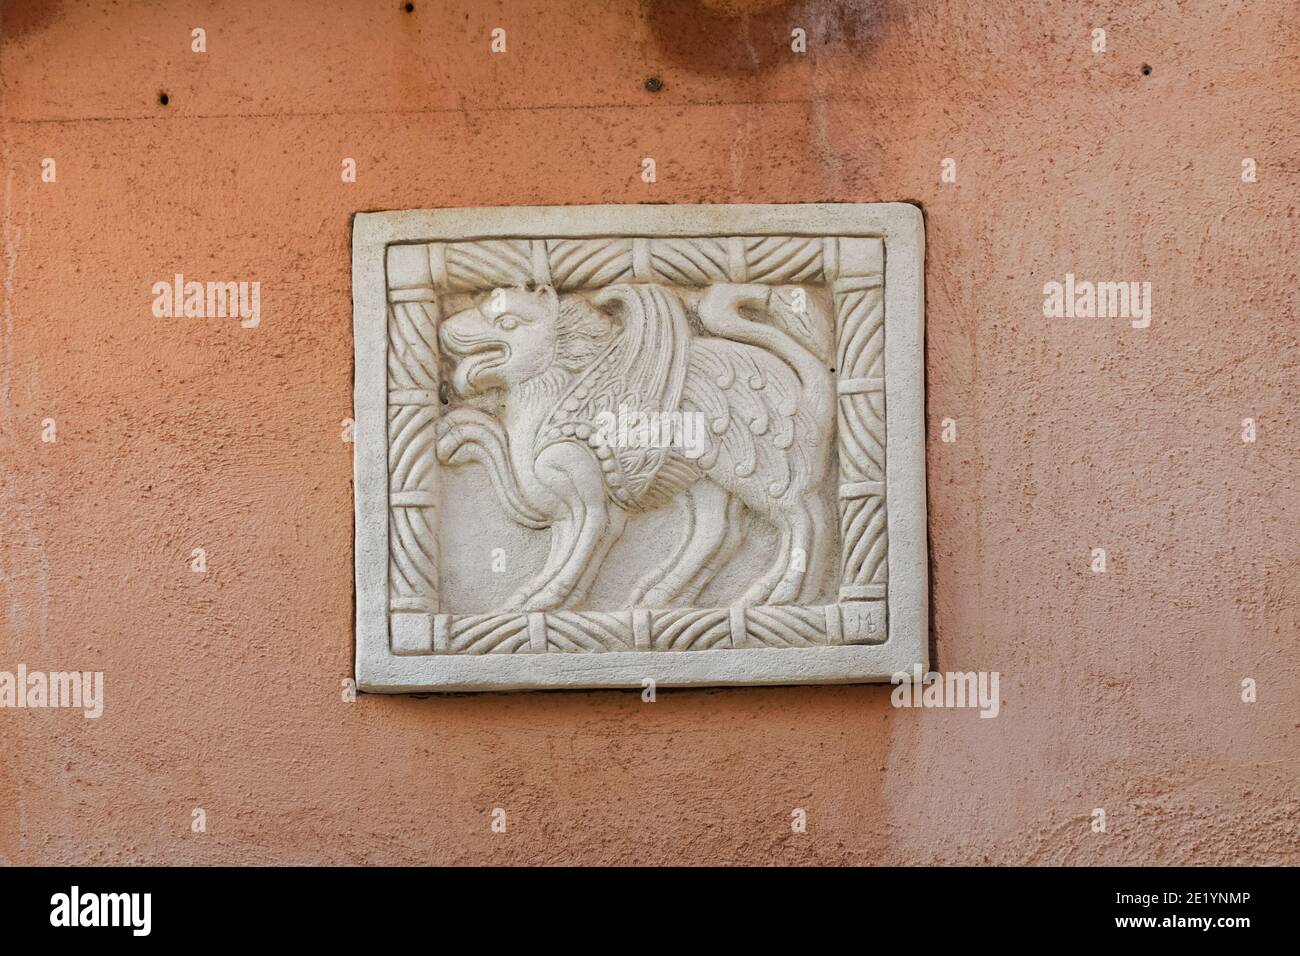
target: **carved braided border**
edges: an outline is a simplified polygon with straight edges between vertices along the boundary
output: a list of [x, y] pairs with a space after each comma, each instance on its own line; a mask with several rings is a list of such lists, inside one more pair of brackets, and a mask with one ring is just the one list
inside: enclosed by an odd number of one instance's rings
[[[398, 653], [595, 652], [605, 650], [694, 650], [735, 647], [783, 647], [883, 641], [887, 572], [885, 462], [883, 240], [873, 238], [765, 236], [665, 238], [512, 239], [404, 244], [388, 246], [389, 349], [390, 609], [395, 615], [420, 614], [424, 620], [393, 627], [392, 648]], [[639, 280], [700, 287], [718, 282], [830, 283], [836, 320], [839, 488], [842, 547], [840, 604], [824, 608], [772, 607], [737, 609], [468, 615], [438, 614], [436, 483], [431, 422], [440, 412], [436, 333], [442, 294], [486, 291], [503, 285], [550, 284], [563, 292]]]

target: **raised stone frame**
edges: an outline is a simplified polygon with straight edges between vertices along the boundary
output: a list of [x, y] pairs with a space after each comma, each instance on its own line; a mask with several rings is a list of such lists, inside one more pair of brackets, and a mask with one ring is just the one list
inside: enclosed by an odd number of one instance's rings
[[[388, 693], [565, 688], [732, 685], [876, 682], [927, 664], [928, 598], [924, 434], [923, 223], [919, 208], [892, 204], [511, 207], [358, 213], [353, 228], [356, 670], [359, 690]], [[832, 604], [702, 608], [505, 611], [495, 615], [440, 613], [436, 545], [438, 463], [431, 446], [442, 406], [437, 327], [442, 296], [512, 286], [551, 286], [559, 292], [643, 281], [703, 286], [713, 283], [825, 283], [833, 295], [838, 505], [842, 549], [838, 601]]]

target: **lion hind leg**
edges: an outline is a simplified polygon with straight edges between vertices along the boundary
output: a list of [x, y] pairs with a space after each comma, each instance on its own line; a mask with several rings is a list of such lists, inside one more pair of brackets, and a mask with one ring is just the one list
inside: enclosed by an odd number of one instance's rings
[[730, 495], [727, 502], [726, 525], [722, 542], [706, 562], [682, 590], [680, 597], [688, 602], [696, 600], [739, 550], [745, 536], [745, 529], [748, 513], [742, 501], [736, 495]]
[[647, 593], [658, 585], [680, 561], [694, 532], [695, 510], [689, 496], [683, 498], [683, 518], [686, 528], [684, 533], [680, 536], [676, 545], [664, 559], [638, 580], [629, 599], [630, 606], [637, 607], [643, 603]]
[[833, 505], [820, 496], [815, 496], [810, 503], [810, 508], [812, 523], [812, 536], [807, 557], [807, 572], [804, 576], [799, 595], [800, 603], [809, 603], [817, 599], [831, 561], [829, 552], [830, 544], [836, 540], [835, 525], [837, 521], [837, 511]]
[[[692, 516], [690, 531], [686, 534], [675, 563], [660, 580], [645, 592], [640, 603], [653, 607], [662, 607], [692, 597], [684, 594], [723, 545], [727, 537], [730, 494], [714, 482], [699, 482], [687, 492], [689, 510]], [[703, 585], [692, 590], [697, 594]]]
[[776, 561], [765, 574], [751, 585], [737, 603], [743, 606], [751, 606], [772, 603], [770, 599], [774, 590], [781, 581], [789, 564], [789, 557], [791, 549], [791, 529], [788, 523], [778, 522], [779, 542]]
[[785, 515], [777, 561], [763, 578], [756, 582], [745, 595], [744, 604], [788, 604], [796, 601], [808, 572], [809, 562], [814, 542], [814, 520], [803, 502], [795, 501]]

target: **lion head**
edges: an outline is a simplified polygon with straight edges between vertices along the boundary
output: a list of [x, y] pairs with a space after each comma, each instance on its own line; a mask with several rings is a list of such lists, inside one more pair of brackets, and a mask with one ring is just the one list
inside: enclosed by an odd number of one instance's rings
[[551, 286], [532, 289], [514, 287], [493, 289], [477, 306], [455, 313], [440, 324], [439, 339], [442, 352], [453, 362], [452, 382], [458, 394], [469, 395], [495, 388], [512, 389], [556, 367], [573, 374], [589, 366], [617, 335], [617, 327], [606, 314], [579, 296], [559, 296]]

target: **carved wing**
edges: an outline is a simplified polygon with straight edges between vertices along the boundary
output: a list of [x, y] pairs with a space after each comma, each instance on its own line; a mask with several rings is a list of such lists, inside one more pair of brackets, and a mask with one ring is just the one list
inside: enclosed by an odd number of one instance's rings
[[593, 298], [593, 304], [610, 311], [622, 330], [608, 349], [575, 380], [538, 431], [536, 453], [558, 441], [577, 440], [588, 443], [601, 461], [610, 498], [622, 507], [638, 510], [658, 504], [658, 494], [653, 502], [641, 500], [667, 462], [678, 457], [672, 448], [654, 447], [605, 446], [601, 439], [601, 421], [622, 411], [631, 414], [669, 413], [678, 411], [686, 378], [691, 332], [683, 307], [675, 292], [656, 284], [623, 284], [606, 287]]
[[793, 369], [763, 348], [715, 337], [700, 337], [695, 340], [682, 403], [683, 411], [700, 411], [705, 418], [708, 448], [698, 465], [711, 470], [720, 465], [742, 479], [754, 476], [765, 482], [767, 492], [775, 498], [781, 498], [788, 490], [805, 486], [809, 476], [822, 471], [814, 459], [826, 451], [828, 423], [818, 421], [805, 404], [804, 389]]

